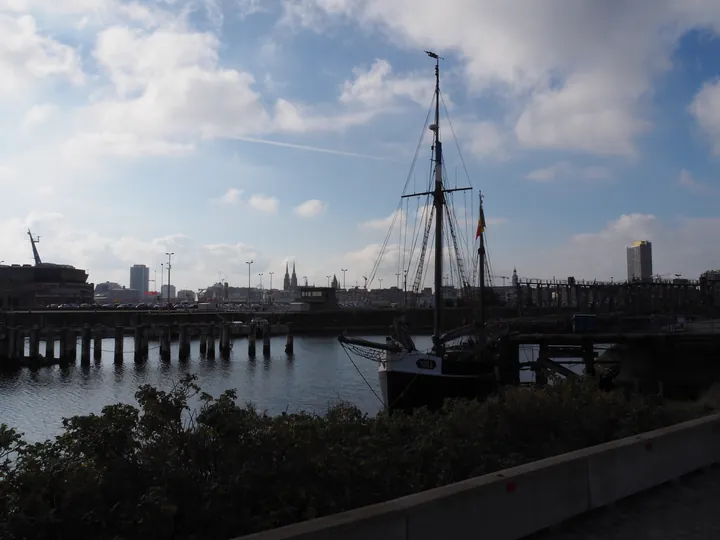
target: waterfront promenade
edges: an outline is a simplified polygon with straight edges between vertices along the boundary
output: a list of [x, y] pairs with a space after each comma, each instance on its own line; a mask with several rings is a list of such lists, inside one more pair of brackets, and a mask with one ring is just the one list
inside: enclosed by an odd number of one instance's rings
[[706, 540], [720, 538], [720, 515], [718, 511], [720, 498], [720, 466], [715, 466], [705, 471], [688, 475], [675, 482], [669, 483], [620, 501], [615, 506], [597, 510], [570, 520], [553, 529], [530, 536], [528, 540], [688, 540]]

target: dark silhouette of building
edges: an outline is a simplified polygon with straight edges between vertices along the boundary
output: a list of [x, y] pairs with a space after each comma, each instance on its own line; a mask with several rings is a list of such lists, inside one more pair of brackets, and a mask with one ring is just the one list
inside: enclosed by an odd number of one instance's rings
[[652, 280], [652, 244], [648, 241], [638, 241], [627, 247], [627, 267], [628, 281], [648, 281]]
[[141, 297], [147, 296], [149, 289], [149, 275], [150, 277], [149, 268], [143, 264], [136, 264], [130, 268], [130, 288], [139, 291]]

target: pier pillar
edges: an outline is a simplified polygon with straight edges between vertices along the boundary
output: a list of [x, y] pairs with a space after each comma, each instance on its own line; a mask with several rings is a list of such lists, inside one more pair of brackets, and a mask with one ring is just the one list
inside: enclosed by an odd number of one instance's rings
[[225, 359], [229, 359], [231, 351], [231, 346], [230, 325], [227, 323], [223, 323], [221, 330], [220, 343], [220, 355]]
[[134, 351], [133, 356], [135, 362], [140, 362], [143, 360], [142, 347], [142, 327], [138, 324], [134, 329]]
[[171, 325], [167, 325], [161, 328], [160, 345], [160, 356], [162, 361], [168, 362], [170, 361], [171, 339]]
[[0, 335], [0, 367], [5, 366], [5, 362], [8, 358], [9, 342], [10, 328], [5, 328]]
[[85, 365], [90, 363], [91, 349], [91, 341], [92, 335], [90, 326], [86, 324], [82, 329], [81, 340], [81, 364]]
[[215, 348], [215, 325], [211, 325], [206, 326], [207, 332], [207, 348], [206, 357], [209, 359], [214, 359], [216, 351]]
[[14, 355], [16, 359], [20, 360], [24, 359], [25, 355], [25, 333], [22, 329], [18, 329], [16, 336], [15, 347], [15, 351]]
[[262, 334], [263, 340], [263, 356], [269, 356], [271, 351], [270, 343], [271, 333], [271, 327], [269, 321], [263, 324]]
[[122, 364], [124, 359], [124, 328], [120, 326], [115, 328], [115, 336], [114, 363], [118, 364]]
[[104, 331], [104, 327], [99, 326], [95, 330], [93, 344], [93, 357], [95, 361], [100, 361], [102, 358], [102, 346]]
[[286, 337], [285, 352], [287, 355], [292, 356], [294, 353], [294, 338], [292, 332], [292, 328], [290, 323], [287, 324], [288, 328]]
[[179, 328], [179, 361], [185, 361], [189, 359], [190, 353], [190, 345], [188, 327], [187, 323], [182, 323]]
[[203, 325], [199, 327], [199, 349], [200, 355], [205, 355], [207, 351], [207, 336], [206, 327]]
[[72, 362], [76, 362], [77, 358], [77, 331], [73, 328], [69, 328], [67, 331], [67, 361]]
[[544, 360], [549, 358], [549, 348], [547, 343], [539, 343], [539, 353], [535, 363], [534, 362], [533, 370], [535, 373], [535, 384], [539, 387], [544, 387], [548, 382], [547, 376], [544, 364]]
[[39, 357], [39, 329], [38, 325], [34, 325], [31, 329], [29, 336], [29, 358], [32, 360], [37, 360]]
[[249, 357], [254, 358], [256, 353], [256, 345], [257, 329], [255, 323], [250, 323], [248, 326], [248, 353]]
[[6, 343], [6, 356], [7, 360], [16, 360], [16, 344], [18, 337], [18, 333], [17, 329], [13, 327], [11, 329], [10, 327], [6, 329], [7, 342]]
[[53, 328], [46, 328], [45, 345], [45, 359], [51, 360], [55, 358], [55, 350], [54, 352], [55, 344], [55, 340], [53, 334]]
[[140, 326], [141, 332], [140, 346], [142, 358], [143, 360], [147, 360], [149, 355], [149, 341], [150, 327], [147, 323]]

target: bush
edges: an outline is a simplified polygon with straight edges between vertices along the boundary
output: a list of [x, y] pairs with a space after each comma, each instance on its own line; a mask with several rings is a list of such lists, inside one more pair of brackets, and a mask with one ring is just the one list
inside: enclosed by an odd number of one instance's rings
[[[168, 393], [144, 385], [136, 395], [140, 406], [110, 405], [99, 414], [64, 419], [64, 433], [54, 440], [32, 445], [24, 443], [18, 433], [4, 426], [0, 430], [0, 539], [56, 539], [72, 537], [102, 539], [225, 539], [370, 504], [666, 425], [674, 420], [660, 402], [599, 391], [590, 381], [564, 381], [540, 391], [514, 387], [488, 402], [450, 401], [437, 414], [421, 409], [410, 415], [398, 414], [369, 417], [346, 403], [331, 408], [326, 415], [288, 414], [272, 417], [249, 405], [237, 406], [233, 390], [215, 399], [201, 392], [189, 376]], [[204, 402], [198, 413], [189, 411], [188, 402], [195, 394]]]

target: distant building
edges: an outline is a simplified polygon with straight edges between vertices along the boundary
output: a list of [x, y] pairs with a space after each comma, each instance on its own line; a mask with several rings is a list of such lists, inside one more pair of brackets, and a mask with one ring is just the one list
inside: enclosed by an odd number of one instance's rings
[[292, 275], [290, 275], [288, 263], [286, 261], [286, 269], [283, 281], [283, 291], [288, 292], [296, 292], [298, 289], [297, 275], [296, 273], [295, 262], [293, 262]]
[[136, 264], [130, 268], [130, 288], [139, 291], [141, 297], [146, 296], [149, 290], [149, 269], [146, 265]]
[[176, 298], [176, 287], [173, 285], [162, 285], [161, 290], [161, 295], [163, 300], [173, 299]]
[[329, 287], [300, 286], [299, 289], [299, 293], [295, 300], [309, 304], [309, 310], [319, 310], [338, 309], [338, 304], [336, 294], [336, 289]]
[[652, 244], [648, 241], [638, 241], [627, 247], [627, 269], [628, 281], [650, 281], [652, 278]]
[[182, 301], [193, 302], [195, 301], [195, 292], [191, 290], [180, 290], [177, 294], [177, 298]]

